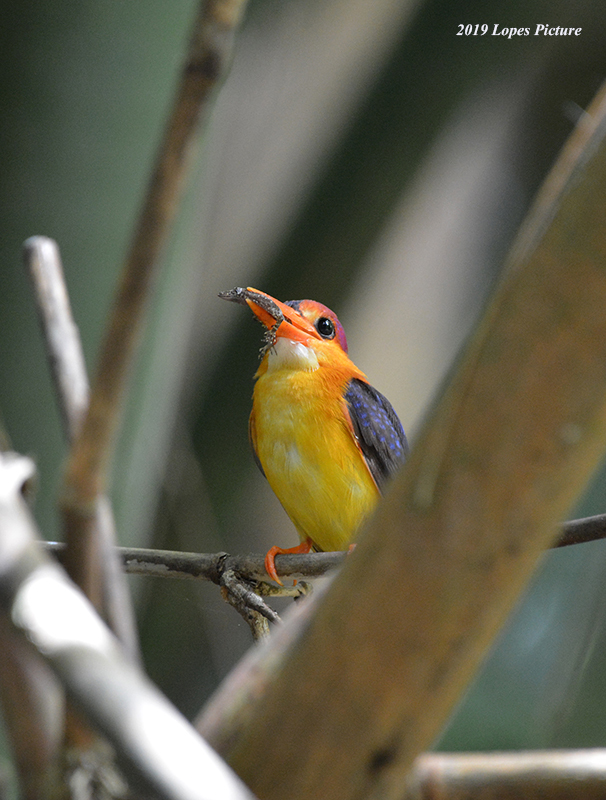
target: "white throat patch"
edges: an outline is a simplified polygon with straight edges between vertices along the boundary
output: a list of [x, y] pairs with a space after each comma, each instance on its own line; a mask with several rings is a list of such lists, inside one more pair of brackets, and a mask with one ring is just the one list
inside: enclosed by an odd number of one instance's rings
[[268, 351], [268, 372], [284, 369], [289, 370], [298, 370], [313, 371], [319, 368], [318, 358], [313, 350], [299, 342], [280, 337]]

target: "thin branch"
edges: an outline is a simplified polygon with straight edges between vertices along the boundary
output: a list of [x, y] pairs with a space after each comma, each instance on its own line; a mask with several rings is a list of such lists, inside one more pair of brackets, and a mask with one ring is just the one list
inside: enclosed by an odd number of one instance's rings
[[[41, 236], [34, 236], [25, 241], [23, 249], [24, 262], [32, 283], [39, 318], [67, 441], [72, 444], [79, 430], [88, 406], [89, 386], [84, 356], [78, 329], [73, 319], [58, 246], [54, 240]], [[79, 555], [88, 566], [89, 584], [93, 582], [93, 574], [98, 587], [94, 594], [99, 596], [104, 617], [133, 658], [139, 658], [134, 612], [126, 584], [115, 549], [116, 539], [113, 512], [108, 498], [102, 496], [97, 503], [93, 525], [94, 535], [84, 540], [83, 544], [90, 549]]]
[[553, 546], [557, 548], [577, 544], [600, 540], [606, 538], [606, 514], [593, 516], [569, 521], [563, 524], [561, 534], [559, 538]]
[[250, 626], [254, 641], [267, 638], [270, 632], [269, 623], [277, 623], [281, 622], [279, 615], [265, 603], [262, 597], [270, 597], [274, 596], [291, 597], [296, 600], [311, 594], [312, 586], [302, 581], [291, 587], [277, 586], [261, 581], [250, 580], [228, 566], [231, 559], [227, 559], [220, 581], [222, 597], [235, 608]]
[[35, 300], [59, 407], [63, 420], [67, 441], [72, 442], [75, 438], [88, 406], [89, 388], [84, 356], [78, 329], [73, 319], [58, 246], [54, 240], [43, 236], [33, 236], [25, 241], [23, 248], [24, 262], [32, 283]]
[[259, 641], [269, 636], [269, 622], [275, 623], [280, 622], [279, 615], [272, 609], [244, 582], [236, 576], [233, 570], [227, 570], [222, 574], [221, 585], [221, 593], [223, 597], [243, 618], [249, 624], [254, 641]]
[[[120, 552], [126, 574], [155, 577], [185, 579], [203, 579], [221, 586], [223, 574], [229, 570], [251, 582], [262, 582], [268, 579], [264, 566], [264, 556], [260, 554], [232, 555], [222, 552], [211, 554], [125, 547], [116, 548]], [[279, 575], [284, 578], [315, 578], [324, 576], [342, 564], [347, 553], [341, 552], [298, 555], [281, 554], [276, 559]], [[294, 595], [287, 587], [268, 586], [260, 591], [265, 596], [272, 594], [282, 596], [299, 596], [302, 592], [298, 589]], [[56, 542], [42, 542], [43, 546], [54, 553], [63, 561], [65, 550], [65, 544]]]
[[28, 460], [11, 454], [0, 455], [0, 605], [15, 627], [48, 663], [65, 687], [72, 701], [114, 746], [127, 776], [144, 789], [146, 795], [174, 800], [245, 800], [253, 796], [132, 661], [126, 658], [117, 640], [96, 614], [91, 604], [67, 577], [59, 565], [47, 557], [38, 545], [39, 532], [20, 494], [20, 487]]
[[601, 800], [606, 794], [606, 749], [593, 749], [516, 752], [443, 754], [439, 753], [424, 754], [416, 760], [406, 790], [402, 795], [402, 800], [432, 800], [438, 797], [442, 800], [467, 800], [472, 797], [481, 797], [485, 800], [544, 800]]
[[[221, 586], [221, 577], [227, 569], [250, 581], [266, 581], [268, 577], [264, 567], [264, 556], [260, 554], [230, 555], [224, 552], [207, 554], [201, 553], [126, 547], [118, 547], [126, 574], [179, 579], [203, 579]], [[346, 557], [345, 552], [329, 552], [299, 555], [281, 554], [276, 557], [276, 567], [281, 578], [306, 578], [311, 579], [325, 576], [341, 565]], [[551, 547], [556, 548], [600, 540], [606, 538], [606, 514], [563, 522], [560, 536]], [[63, 543], [45, 541], [44, 545], [62, 560], [65, 547]]]
[[[126, 574], [166, 578], [207, 580], [220, 586], [223, 598], [236, 609], [249, 625], [254, 639], [258, 640], [268, 637], [270, 629], [267, 622], [278, 622], [281, 618], [260, 598], [274, 595], [298, 598], [310, 592], [308, 585], [301, 580], [296, 587], [279, 587], [266, 582], [268, 578], [264, 565], [264, 556], [260, 554], [232, 555], [223, 552], [212, 554], [120, 547], [119, 551]], [[330, 552], [299, 555], [280, 554], [276, 559], [277, 572], [283, 578], [315, 578], [327, 575], [342, 564], [346, 556], [345, 552]], [[606, 538], [606, 514], [563, 523], [560, 537], [552, 547], [561, 547]], [[43, 543], [63, 561], [66, 547], [61, 543]]]
[[[125, 570], [129, 574], [145, 575], [163, 577], [203, 579], [221, 585], [222, 576], [228, 570], [250, 581], [262, 582], [269, 580], [264, 565], [264, 556], [260, 554], [230, 555], [226, 553], [208, 554], [155, 550], [139, 548], [120, 548]], [[298, 555], [281, 554], [276, 559], [278, 574], [283, 578], [315, 578], [324, 576], [342, 564], [346, 554], [341, 552]], [[275, 587], [277, 595], [283, 596], [287, 588]]]
[[[302, 580], [293, 587], [268, 584], [263, 555], [230, 556], [226, 553], [204, 554], [120, 547], [119, 551], [126, 574], [183, 579], [198, 579], [210, 581], [221, 587], [222, 596], [249, 624], [254, 639], [259, 640], [269, 635], [268, 622], [277, 623], [281, 617], [261, 599], [273, 596], [291, 597], [296, 600], [311, 593], [311, 586]], [[281, 555], [280, 574], [284, 577], [321, 577], [342, 563], [345, 553], [336, 552], [298, 556]], [[42, 542], [43, 547], [63, 561], [65, 556], [65, 544], [55, 542]]]

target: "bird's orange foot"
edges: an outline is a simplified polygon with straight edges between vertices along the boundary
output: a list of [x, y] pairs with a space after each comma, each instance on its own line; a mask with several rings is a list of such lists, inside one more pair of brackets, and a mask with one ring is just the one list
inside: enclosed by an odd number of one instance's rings
[[283, 584], [278, 576], [275, 565], [275, 556], [279, 554], [304, 554], [308, 553], [312, 550], [313, 544], [312, 540], [308, 538], [296, 546], [291, 548], [281, 548], [278, 546], [273, 546], [266, 554], [264, 563], [265, 569], [270, 578], [282, 586]]

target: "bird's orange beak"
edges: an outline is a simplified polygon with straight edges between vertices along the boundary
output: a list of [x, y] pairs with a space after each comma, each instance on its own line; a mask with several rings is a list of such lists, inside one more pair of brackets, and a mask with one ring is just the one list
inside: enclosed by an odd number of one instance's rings
[[238, 287], [227, 292], [220, 293], [220, 298], [248, 305], [255, 315], [263, 324], [271, 334], [273, 341], [268, 343], [273, 344], [276, 338], [285, 338], [307, 344], [310, 338], [317, 340], [321, 338], [313, 325], [289, 306], [265, 293], [251, 287], [243, 288]]

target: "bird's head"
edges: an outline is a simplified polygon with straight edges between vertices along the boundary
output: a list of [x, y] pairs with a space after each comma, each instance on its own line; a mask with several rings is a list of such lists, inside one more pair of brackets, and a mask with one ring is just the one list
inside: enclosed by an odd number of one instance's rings
[[266, 328], [264, 354], [274, 348], [281, 351], [282, 361], [296, 366], [296, 361], [301, 361], [301, 368], [312, 368], [315, 359], [325, 362], [347, 360], [347, 342], [344, 330], [336, 315], [323, 304], [310, 300], [302, 300], [282, 302], [265, 293], [252, 288], [238, 288], [219, 294], [222, 298], [248, 306]]

